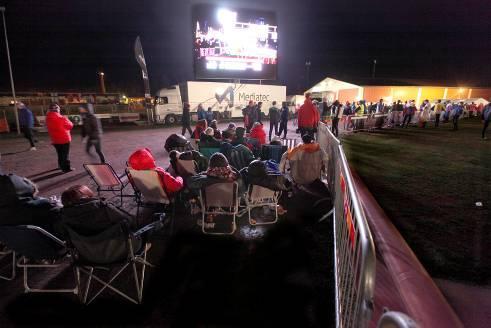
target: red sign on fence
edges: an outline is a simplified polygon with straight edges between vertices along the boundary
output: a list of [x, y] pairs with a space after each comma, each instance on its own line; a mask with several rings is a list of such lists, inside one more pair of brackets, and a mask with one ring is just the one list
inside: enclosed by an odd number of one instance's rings
[[341, 189], [343, 193], [343, 199], [344, 215], [346, 222], [348, 233], [352, 248], [354, 251], [355, 245], [355, 229], [353, 221], [353, 219], [351, 211], [349, 204], [347, 192], [346, 187], [346, 182], [344, 177], [342, 173], [340, 175], [340, 183]]

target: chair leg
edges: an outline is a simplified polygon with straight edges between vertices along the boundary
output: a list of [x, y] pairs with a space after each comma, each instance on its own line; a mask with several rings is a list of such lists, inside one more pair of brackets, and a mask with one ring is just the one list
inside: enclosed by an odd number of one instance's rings
[[15, 251], [10, 251], [2, 253], [4, 255], [11, 256], [12, 260], [11, 265], [12, 266], [10, 276], [4, 276], [0, 275], [0, 279], [6, 280], [9, 281], [14, 280], [16, 276], [16, 255]]

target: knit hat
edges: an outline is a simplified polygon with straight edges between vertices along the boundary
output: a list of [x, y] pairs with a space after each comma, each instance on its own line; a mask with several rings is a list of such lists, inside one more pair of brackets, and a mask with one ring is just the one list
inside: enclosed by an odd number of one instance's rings
[[206, 127], [205, 134], [210, 136], [214, 136], [214, 132], [213, 128], [209, 127], [207, 129]]
[[227, 167], [229, 164], [227, 158], [221, 153], [215, 153], [210, 157], [209, 166], [210, 168], [217, 167]]

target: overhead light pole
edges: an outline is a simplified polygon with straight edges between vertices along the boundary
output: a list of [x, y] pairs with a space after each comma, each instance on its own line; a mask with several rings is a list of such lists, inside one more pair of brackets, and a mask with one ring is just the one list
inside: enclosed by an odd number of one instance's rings
[[11, 62], [9, 48], [8, 40], [6, 23], [5, 16], [5, 7], [0, 7], [0, 11], [2, 12], [2, 16], [4, 31], [5, 42], [6, 46], [6, 50], [9, 68], [11, 86], [14, 104], [14, 111], [16, 122], [17, 133], [20, 134], [20, 130], [19, 119], [17, 109], [17, 105], [13, 75]]
[[310, 73], [311, 61], [307, 59], [305, 62], [306, 71], [307, 75], [307, 85], [308, 83], [307, 87], [310, 88]]
[[104, 94], [106, 94], [106, 90], [104, 76], [105, 76], [104, 72], [99, 72], [100, 82], [101, 93]]

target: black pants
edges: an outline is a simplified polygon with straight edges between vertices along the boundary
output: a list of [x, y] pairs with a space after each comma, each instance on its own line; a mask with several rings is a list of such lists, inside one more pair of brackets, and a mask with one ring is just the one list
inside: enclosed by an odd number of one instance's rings
[[[406, 127], [408, 126], [411, 120], [411, 117], [413, 116], [409, 115], [405, 115], [403, 120], [402, 127], [404, 127], [406, 125]], [[407, 120], [407, 124], [406, 124], [406, 120]]]
[[102, 154], [101, 145], [101, 140], [99, 139], [91, 139], [87, 140], [86, 148], [86, 151], [89, 155], [90, 153], [90, 149], [93, 145], [100, 159], [101, 163], [105, 163], [105, 158], [103, 152]]
[[61, 170], [65, 172], [70, 170], [71, 166], [70, 167], [70, 162], [68, 158], [69, 157], [70, 143], [65, 143], [67, 144], [55, 144], [53, 145], [56, 150], [58, 158], [58, 165]]
[[491, 120], [487, 120], [483, 122], [485, 123], [484, 124], [482, 132], [482, 136], [483, 140], [485, 138], [485, 134], [488, 127], [491, 121]]
[[454, 115], [452, 120], [453, 124], [453, 130], [458, 130], [458, 123], [459, 117], [458, 115]]
[[333, 134], [337, 137], [339, 132], [338, 128], [339, 118], [333, 118], [332, 121], [332, 130]]
[[442, 114], [435, 114], [435, 127], [438, 127], [440, 122], [440, 115]]
[[182, 133], [181, 133], [184, 137], [185, 135], [186, 129], [189, 133], [191, 137], [192, 135], [192, 128], [191, 130], [190, 124], [183, 124], [182, 127]]
[[278, 122], [276, 121], [277, 122], [270, 121], [269, 138], [270, 142], [271, 140], [272, 132], [274, 126], [275, 137], [277, 134], [278, 136]]
[[33, 136], [33, 132], [32, 128], [26, 127], [22, 127], [22, 131], [24, 135], [25, 138], [30, 142], [30, 146], [33, 147], [35, 147]]
[[281, 136], [282, 132], [284, 133], [284, 137], [282, 138], [286, 138], [287, 132], [287, 121], [281, 121], [280, 123], [279, 130], [277, 134], [279, 136]]

